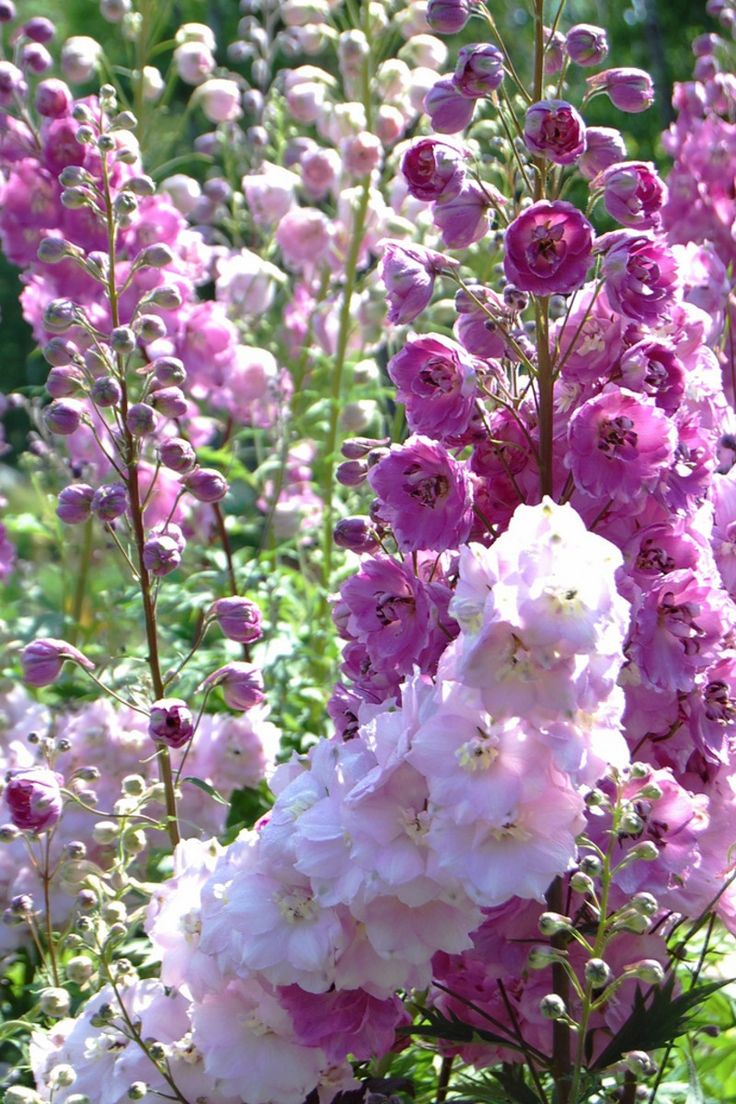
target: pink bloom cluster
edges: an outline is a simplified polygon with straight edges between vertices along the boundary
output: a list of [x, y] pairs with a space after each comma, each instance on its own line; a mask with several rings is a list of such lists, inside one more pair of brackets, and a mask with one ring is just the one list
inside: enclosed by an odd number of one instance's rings
[[[129, 709], [115, 707], [105, 699], [55, 715], [53, 727], [49, 710], [33, 701], [20, 686], [0, 698], [0, 775], [15, 780], [44, 768], [46, 753], [52, 756], [57, 779], [88, 808], [66, 798], [63, 811], [55, 807], [51, 851], [53, 860], [61, 859], [69, 842], [82, 843], [88, 859], [105, 869], [114, 855], [109, 844], [98, 844], [93, 837], [94, 824], [117, 808], [125, 776], [138, 775], [146, 786], [157, 782], [146, 715]], [[226, 714], [204, 714], [187, 758], [185, 776], [200, 779], [228, 799], [237, 788], [257, 786], [273, 768], [281, 734], [268, 717], [268, 707], [260, 705], [237, 717]], [[0, 849], [0, 883], [6, 903], [21, 894], [30, 894], [41, 908], [42, 889], [38, 871], [32, 867], [24, 841], [20, 839]], [[205, 791], [183, 780], [179, 805], [183, 836], [223, 831], [227, 807], [212, 800]], [[52, 880], [51, 912], [55, 925], [61, 925], [73, 909], [77, 888], [63, 879]], [[26, 926], [1, 926], [2, 946], [9, 949], [30, 939]], [[43, 831], [43, 818], [35, 814], [32, 825], [19, 823], [18, 806], [4, 804], [4, 820], [10, 815], [18, 826]], [[174, 756], [172, 760], [176, 771], [180, 756]]]

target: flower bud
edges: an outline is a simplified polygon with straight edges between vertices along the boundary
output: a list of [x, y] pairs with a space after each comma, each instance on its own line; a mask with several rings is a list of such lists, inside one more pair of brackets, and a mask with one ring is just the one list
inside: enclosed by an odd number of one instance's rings
[[4, 824], [0, 826], [0, 843], [13, 843], [18, 839], [20, 834], [18, 829], [13, 824]]
[[94, 74], [101, 55], [101, 46], [93, 39], [87, 36], [73, 36], [64, 43], [61, 50], [61, 67], [66, 79], [74, 83], [86, 83]]
[[169, 536], [161, 535], [149, 539], [144, 543], [142, 557], [146, 570], [156, 577], [161, 578], [166, 576], [177, 569], [181, 562], [182, 555], [177, 542]]
[[656, 898], [652, 894], [643, 891], [634, 895], [630, 902], [631, 906], [638, 912], [643, 915], [650, 918], [656, 915], [659, 910], [659, 904]]
[[108, 820], [102, 820], [95, 823], [92, 830], [92, 837], [95, 842], [102, 846], [108, 846], [115, 843], [120, 833], [120, 828], [117, 822]]
[[632, 810], [627, 810], [622, 817], [620, 822], [619, 829], [620, 834], [634, 836], [640, 834], [644, 827], [644, 823], [641, 817]]
[[49, 236], [43, 238], [39, 244], [37, 251], [37, 258], [44, 264], [57, 264], [68, 258], [74, 251], [74, 247], [70, 247], [69, 243], [63, 238]]
[[242, 114], [240, 103], [240, 90], [236, 82], [225, 78], [211, 78], [197, 88], [192, 98], [192, 102], [200, 106], [206, 118], [211, 122], [216, 124], [235, 120]]
[[97, 406], [104, 407], [118, 406], [122, 398], [122, 389], [120, 384], [114, 376], [106, 375], [96, 379], [90, 389], [90, 398]]
[[639, 1077], [648, 1077], [655, 1073], [657, 1068], [655, 1064], [648, 1054], [642, 1051], [628, 1051], [623, 1056], [623, 1064], [625, 1068]]
[[76, 1080], [76, 1074], [72, 1066], [65, 1063], [59, 1063], [50, 1070], [48, 1076], [49, 1083], [52, 1087], [67, 1088], [74, 1084]]
[[69, 980], [79, 985], [85, 984], [90, 978], [94, 972], [95, 967], [93, 961], [85, 955], [78, 955], [68, 960], [65, 967], [66, 975]]
[[56, 512], [61, 521], [67, 524], [80, 524], [86, 521], [91, 515], [91, 505], [95, 491], [89, 484], [70, 484], [59, 493]]
[[562, 932], [567, 932], [571, 931], [573, 926], [570, 918], [566, 916], [553, 912], [544, 912], [539, 918], [538, 923], [538, 927], [541, 933], [546, 936], [552, 936]]
[[609, 49], [605, 29], [596, 26], [587, 24], [577, 24], [569, 30], [565, 39], [565, 50], [571, 61], [582, 67], [594, 66], [601, 63], [606, 57]]
[[182, 481], [185, 488], [197, 500], [206, 503], [220, 502], [225, 496], [229, 489], [228, 483], [220, 472], [214, 469], [198, 468], [186, 475]]
[[25, 646], [21, 653], [21, 662], [23, 673], [23, 678], [27, 685], [38, 687], [49, 685], [54, 682], [60, 673], [65, 660], [69, 659], [88, 670], [94, 669], [94, 664], [76, 648], [62, 640], [51, 638], [41, 638]]
[[434, 130], [443, 134], [455, 134], [465, 129], [472, 119], [474, 108], [474, 101], [458, 92], [451, 79], [441, 79], [435, 83], [427, 93], [424, 100], [424, 110], [430, 117], [431, 125]]
[[154, 373], [157, 384], [162, 387], [169, 386], [179, 386], [185, 382], [187, 378], [187, 373], [182, 361], [174, 357], [161, 357], [156, 359], [151, 363], [151, 367]]
[[455, 89], [464, 96], [472, 99], [486, 97], [499, 88], [504, 78], [504, 54], [492, 44], [481, 44], [461, 47], [452, 80]]
[[163, 415], [168, 418], [181, 418], [187, 413], [188, 405], [185, 395], [179, 387], [172, 386], [159, 388], [152, 393], [151, 397], [154, 407]]
[[175, 749], [181, 747], [189, 741], [194, 733], [193, 717], [191, 712], [184, 700], [173, 698], [166, 698], [155, 701], [151, 707], [149, 721], [149, 734], [153, 740]]
[[262, 635], [262, 618], [261, 611], [255, 603], [246, 598], [236, 597], [217, 599], [212, 606], [212, 610], [224, 635], [230, 639], [247, 644], [258, 640]]
[[128, 494], [126, 488], [121, 484], [103, 484], [95, 491], [91, 504], [91, 511], [98, 519], [106, 523], [113, 521], [124, 514], [128, 508]]
[[665, 974], [662, 966], [657, 960], [651, 959], [646, 959], [627, 965], [623, 968], [623, 974], [629, 978], [635, 978], [646, 982], [650, 984], [660, 984], [664, 979]]
[[16, 11], [15, 4], [10, 0], [0, 0], [0, 23], [9, 22], [13, 21], [16, 17]]
[[593, 894], [595, 887], [592, 878], [587, 874], [579, 870], [574, 873], [570, 879], [570, 886], [573, 891], [584, 895]]
[[3, 1104], [42, 1104], [42, 1099], [38, 1092], [28, 1087], [19, 1085], [10, 1085], [4, 1092]]
[[148, 435], [154, 431], [156, 424], [156, 418], [154, 408], [147, 403], [139, 402], [131, 405], [128, 410], [126, 418], [126, 425], [132, 435], [136, 437], [142, 437]]
[[70, 328], [77, 321], [77, 306], [69, 299], [54, 299], [46, 306], [43, 317], [43, 325], [46, 330], [60, 333]]
[[643, 70], [635, 68], [618, 68], [608, 70], [590, 77], [586, 81], [589, 96], [600, 93], [607, 94], [612, 103], [620, 110], [629, 113], [639, 113], [650, 107], [654, 100], [654, 87], [650, 75]]
[[457, 33], [464, 28], [472, 12], [472, 5], [471, 0], [429, 0], [426, 13], [427, 22], [434, 32], [444, 35]]
[[[58, 337], [53, 338], [43, 347], [42, 352], [45, 359], [52, 367], [61, 367], [70, 365], [74, 357], [78, 352], [76, 346], [71, 342], [65, 339]], [[60, 395], [55, 395], [52, 397], [63, 397]], [[80, 372], [80, 380], [83, 378]]]
[[211, 689], [217, 686], [221, 687], [225, 701], [232, 708], [238, 710], [246, 710], [260, 704], [264, 699], [262, 673], [254, 665], [242, 662], [232, 662], [212, 673], [201, 685], [199, 689]]
[[143, 342], [148, 343], [163, 339], [166, 335], [166, 325], [163, 319], [159, 315], [147, 314], [138, 317], [134, 324], [134, 330], [140, 337]]
[[132, 1100], [141, 1100], [148, 1094], [148, 1087], [146, 1083], [141, 1081], [135, 1081], [129, 1087], [127, 1093], [128, 1098]]
[[53, 398], [64, 398], [77, 393], [84, 382], [84, 374], [77, 366], [68, 364], [52, 367], [46, 381], [46, 389]]
[[53, 987], [49, 987], [41, 990], [39, 994], [39, 1003], [41, 1011], [47, 1016], [55, 1018], [62, 1018], [68, 1014], [70, 1007], [70, 999], [69, 995], [65, 989]]
[[567, 1009], [564, 1001], [558, 994], [552, 993], [545, 996], [540, 1002], [539, 1008], [541, 1013], [545, 1018], [557, 1021], [567, 1017]]
[[124, 777], [122, 781], [122, 792], [128, 796], [140, 797], [144, 794], [146, 786], [145, 780], [140, 774], [132, 774]]
[[175, 310], [182, 306], [183, 300], [182, 294], [179, 288], [173, 284], [165, 284], [155, 288], [147, 297], [145, 301], [162, 310]]
[[367, 464], [365, 460], [348, 460], [338, 465], [335, 473], [337, 481], [344, 486], [353, 487], [358, 486], [364, 482], [367, 476]]
[[379, 546], [374, 527], [368, 518], [357, 516], [342, 519], [336, 524], [333, 535], [335, 543], [338, 547], [352, 551], [359, 554], [374, 552]]
[[584, 970], [585, 981], [595, 989], [601, 989], [610, 982], [612, 977], [612, 971], [605, 961], [599, 958], [591, 958], [586, 964]]
[[45, 423], [49, 430], [57, 435], [68, 436], [76, 432], [82, 421], [82, 406], [74, 399], [55, 400], [45, 409], [43, 415]]
[[196, 454], [189, 442], [181, 438], [168, 438], [159, 445], [158, 454], [162, 465], [181, 474], [191, 471], [196, 463]]
[[527, 961], [527, 965], [529, 969], [538, 970], [545, 969], [563, 960], [565, 956], [565, 952], [556, 949], [546, 944], [532, 946]]

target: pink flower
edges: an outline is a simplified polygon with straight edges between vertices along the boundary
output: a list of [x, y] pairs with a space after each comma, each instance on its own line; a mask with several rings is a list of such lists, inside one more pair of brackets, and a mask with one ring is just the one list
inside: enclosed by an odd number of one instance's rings
[[692, 570], [677, 570], [669, 573], [655, 583], [644, 597], [636, 617], [628, 651], [649, 685], [662, 690], [690, 692], [696, 673], [710, 666], [718, 656], [718, 650], [724, 635], [731, 626], [732, 615], [726, 594], [698, 577]]
[[472, 0], [429, 0], [427, 11], [427, 21], [430, 27], [439, 34], [453, 34], [463, 29], [467, 22], [472, 11]]
[[64, 662], [68, 659], [91, 671], [95, 665], [75, 647], [62, 640], [51, 638], [41, 638], [25, 646], [21, 654], [21, 660], [24, 681], [30, 686], [41, 687], [52, 684], [60, 673]]
[[628, 502], [639, 499], [647, 490], [652, 491], [673, 462], [676, 441], [674, 428], [664, 412], [632, 392], [612, 387], [584, 403], [573, 415], [568, 430], [569, 449], [566, 460], [577, 485], [588, 494]]
[[465, 155], [463, 151], [450, 143], [431, 138], [423, 138], [413, 143], [406, 151], [401, 161], [401, 171], [407, 184], [409, 194], [418, 199], [425, 201], [435, 201], [441, 198], [454, 195], [461, 187], [465, 174], [464, 162]]
[[449, 269], [457, 266], [457, 262], [436, 251], [413, 245], [407, 246], [397, 242], [387, 241], [384, 245], [381, 273], [386, 288], [389, 305], [388, 322], [395, 325], [411, 322], [428, 306], [432, 298], [436, 276]]
[[35, 832], [43, 832], [53, 827], [60, 818], [62, 809], [62, 796], [60, 790], [64, 780], [60, 774], [43, 767], [35, 767], [11, 772], [5, 790], [5, 799], [9, 807], [12, 822], [18, 828]]
[[524, 129], [524, 140], [528, 148], [534, 153], [560, 165], [571, 164], [583, 154], [586, 144], [585, 125], [579, 113], [568, 102], [557, 100], [545, 100], [532, 104], [527, 110]]
[[276, 230], [275, 239], [282, 253], [285, 263], [291, 268], [299, 270], [316, 265], [325, 260], [332, 238], [332, 230], [329, 220], [322, 212], [314, 208], [294, 208], [282, 218]]
[[457, 546], [467, 540], [472, 524], [472, 494], [470, 481], [466, 467], [453, 459], [443, 447], [427, 438], [417, 435], [408, 439], [403, 446], [396, 447], [368, 472], [368, 480], [380, 501], [380, 514], [391, 526], [400, 549], [405, 552], [426, 549], [440, 552]]
[[612, 307], [634, 321], [653, 326], [668, 313], [679, 292], [678, 266], [675, 256], [666, 245], [647, 236], [623, 232], [616, 235], [604, 258], [602, 269], [607, 297]]
[[506, 232], [504, 266], [507, 279], [521, 290], [544, 296], [570, 293], [582, 285], [592, 258], [593, 228], [575, 206], [563, 201], [540, 201], [527, 209], [511, 223]]
[[627, 389], [645, 394], [653, 398], [657, 406], [672, 415], [679, 407], [685, 392], [685, 368], [672, 346], [660, 342], [644, 340], [629, 348], [620, 361], [621, 382]]
[[164, 744], [172, 748], [178, 748], [187, 743], [194, 733], [193, 718], [191, 712], [183, 700], [174, 698], [156, 700], [151, 706], [148, 731], [153, 740]]
[[609, 214], [623, 226], [646, 229], [659, 224], [660, 219], [659, 213], [667, 197], [667, 190], [652, 163], [636, 162], [622, 162], [611, 166], [603, 173], [601, 181], [604, 191], [604, 203]]
[[388, 372], [397, 387], [396, 400], [405, 404], [407, 421], [412, 431], [441, 440], [461, 434], [466, 430], [474, 410], [477, 392], [475, 374], [476, 362], [462, 347], [439, 333], [410, 337], [404, 347], [389, 361]]
[[307, 993], [296, 985], [280, 989], [279, 999], [292, 1017], [295, 1033], [300, 1042], [306, 1046], [321, 1047], [331, 1062], [340, 1062], [350, 1054], [360, 1061], [383, 1055], [390, 1050], [396, 1039], [396, 1026], [408, 1022], [408, 1015], [397, 996], [382, 1001], [363, 990], [335, 990], [321, 994]]
[[216, 124], [235, 120], [242, 114], [240, 103], [240, 90], [236, 82], [228, 79], [220, 78], [212, 78], [207, 80], [196, 89], [193, 98], [195, 102], [201, 105], [203, 112], [208, 120]]

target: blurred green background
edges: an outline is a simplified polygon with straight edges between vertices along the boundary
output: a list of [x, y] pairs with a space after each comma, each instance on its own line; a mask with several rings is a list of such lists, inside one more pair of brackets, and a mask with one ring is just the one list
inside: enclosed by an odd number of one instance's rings
[[[611, 43], [610, 64], [642, 67], [651, 72], [658, 90], [656, 106], [644, 114], [618, 117], [627, 137], [631, 157], [662, 159], [659, 135], [671, 120], [671, 82], [690, 78], [693, 61], [691, 39], [707, 30], [718, 30], [716, 23], [705, 14], [705, 0], [624, 0], [620, 4], [601, 0], [567, 0], [562, 28], [574, 22], [598, 23], [608, 28]], [[24, 384], [41, 385], [48, 368], [36, 351], [18, 304], [20, 285], [16, 271], [0, 257], [0, 391], [8, 392]], [[59, 25], [58, 43], [71, 34], [87, 34], [99, 39], [111, 59], [121, 59], [120, 28], [101, 19], [97, 0], [16, 0], [20, 18], [41, 14], [51, 17]], [[177, 0], [171, 5], [170, 30], [187, 21], [205, 22], [213, 28], [221, 45], [217, 60], [227, 65], [226, 45], [235, 39], [240, 16], [238, 0]], [[506, 0], [489, 0], [510, 42], [519, 41], [530, 19], [527, 5]], [[586, 111], [587, 122], [613, 124], [615, 113], [606, 99], [596, 99]], [[16, 448], [23, 446], [24, 422], [11, 417], [7, 421], [8, 438]], [[472, 20], [465, 34], [472, 40], [477, 24]], [[557, 5], [549, 0], [548, 7], [553, 11]]]

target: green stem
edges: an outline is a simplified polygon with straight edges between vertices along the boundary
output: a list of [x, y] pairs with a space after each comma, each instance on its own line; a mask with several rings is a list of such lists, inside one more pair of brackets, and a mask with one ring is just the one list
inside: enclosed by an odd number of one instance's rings
[[354, 214], [352, 235], [346, 263], [343, 296], [340, 314], [338, 339], [330, 392], [330, 417], [325, 447], [326, 451], [323, 481], [324, 518], [323, 537], [323, 581], [324, 587], [323, 602], [327, 602], [331, 585], [333, 552], [334, 492], [333, 485], [343, 378], [351, 326], [351, 304], [356, 282], [358, 260], [363, 239], [370, 196], [370, 176], [364, 178], [358, 207]]
[[549, 299], [545, 295], [535, 299], [535, 308], [537, 331], [538, 370], [537, 374], [539, 422], [540, 480], [540, 489], [543, 496], [553, 494], [553, 420], [554, 415], [553, 402], [554, 377], [549, 350]]
[[69, 633], [69, 639], [73, 646], [77, 644], [81, 631], [81, 621], [87, 583], [91, 561], [93, 540], [93, 526], [91, 517], [85, 524], [83, 530], [81, 561], [74, 592], [71, 616], [72, 622]]

